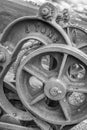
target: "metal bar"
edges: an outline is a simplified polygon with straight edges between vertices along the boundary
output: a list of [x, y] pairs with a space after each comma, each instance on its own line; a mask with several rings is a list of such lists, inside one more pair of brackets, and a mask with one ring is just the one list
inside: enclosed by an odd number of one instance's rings
[[2, 129], [6, 130], [4, 129], [9, 130], [40, 130], [35, 128], [30, 128], [22, 126], [12, 124], [1, 122], [0, 123], [0, 128], [4, 128]]

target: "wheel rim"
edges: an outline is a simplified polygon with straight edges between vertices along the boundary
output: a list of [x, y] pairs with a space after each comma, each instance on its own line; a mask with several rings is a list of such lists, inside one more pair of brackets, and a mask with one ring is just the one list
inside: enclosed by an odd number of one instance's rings
[[[85, 94], [87, 91], [85, 87], [86, 83], [86, 67], [87, 63], [86, 62], [87, 56], [82, 52], [73, 47], [58, 45], [54, 45], [50, 46], [44, 47], [34, 52], [29, 55], [18, 69], [16, 83], [17, 81], [17, 91], [19, 95], [19, 96], [23, 103], [27, 108], [30, 111], [41, 118], [49, 122], [49, 123], [58, 124], [73, 124], [79, 122], [85, 118], [87, 117], [86, 114], [86, 110], [84, 105], [84, 110], [83, 115], [81, 112], [83, 111], [82, 106], [87, 99], [86, 98], [86, 94]], [[55, 58], [57, 63], [55, 66], [54, 63], [52, 67], [49, 72], [49, 67], [45, 66], [47, 70], [44, 70], [42, 63], [43, 63], [41, 59], [43, 59], [44, 56], [48, 56], [49, 55]], [[73, 71], [73, 65], [77, 63], [79, 67], [78, 68], [76, 64], [77, 69], [75, 66]], [[73, 77], [77, 76], [78, 78], [74, 81], [71, 75], [73, 75]], [[46, 63], [50, 63], [45, 61], [44, 63], [47, 65]], [[75, 99], [79, 96], [78, 100]], [[81, 103], [80, 101], [81, 98]]]

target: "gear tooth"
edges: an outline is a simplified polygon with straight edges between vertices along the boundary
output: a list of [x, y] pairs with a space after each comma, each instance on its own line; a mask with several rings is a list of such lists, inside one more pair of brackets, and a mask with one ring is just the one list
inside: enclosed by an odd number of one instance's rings
[[21, 60], [26, 51], [27, 50], [22, 50], [19, 54], [14, 64], [13, 69], [14, 73], [14, 77], [16, 77], [16, 73]]

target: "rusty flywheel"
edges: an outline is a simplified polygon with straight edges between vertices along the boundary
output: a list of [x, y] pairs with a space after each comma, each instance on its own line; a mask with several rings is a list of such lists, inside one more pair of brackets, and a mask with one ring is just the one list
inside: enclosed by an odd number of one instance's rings
[[83, 52], [79, 50], [74, 47], [72, 47], [65, 45], [60, 45], [54, 44], [56, 45], [50, 45], [40, 48], [37, 50], [29, 54], [24, 60], [19, 67], [17, 73], [16, 81], [17, 91], [20, 98], [22, 102], [27, 108], [30, 111], [34, 114], [38, 116], [42, 119], [50, 123], [63, 125], [61, 124], [68, 124], [66, 125], [77, 123], [86, 118], [87, 118], [87, 113], [86, 109], [87, 105], [87, 90], [86, 86], [87, 82], [86, 77], [87, 79], [87, 57]]

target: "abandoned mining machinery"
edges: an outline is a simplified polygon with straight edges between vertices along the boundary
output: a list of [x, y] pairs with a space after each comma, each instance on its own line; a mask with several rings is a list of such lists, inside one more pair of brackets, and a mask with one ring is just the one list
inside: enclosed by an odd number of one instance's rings
[[83, 28], [79, 26], [69, 23], [69, 15], [67, 9], [63, 10], [60, 16], [59, 12], [58, 14], [58, 9], [51, 3], [47, 2], [40, 7], [37, 15], [32, 17], [28, 16], [22, 17], [14, 21], [7, 26], [4, 30], [0, 40], [0, 101], [0, 130], [61, 130], [74, 130], [73, 128], [78, 124], [87, 118], [87, 31]]

